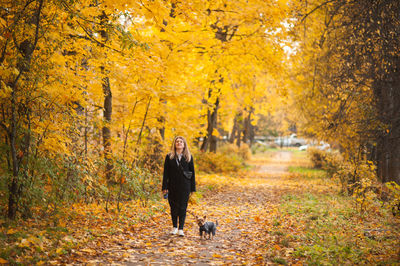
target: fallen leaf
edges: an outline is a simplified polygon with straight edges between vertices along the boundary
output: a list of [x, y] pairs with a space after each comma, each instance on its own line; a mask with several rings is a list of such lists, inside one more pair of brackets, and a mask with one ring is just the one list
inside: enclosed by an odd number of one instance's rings
[[86, 249], [83, 249], [80, 251], [92, 254], [95, 254], [97, 252], [95, 250], [88, 248], [84, 248]]
[[21, 247], [29, 247], [29, 243], [30, 244], [28, 240], [26, 239], [22, 239], [18, 246]]
[[12, 228], [8, 230], [7, 233], [9, 235], [10, 235], [14, 234], [18, 232], [18, 230]]

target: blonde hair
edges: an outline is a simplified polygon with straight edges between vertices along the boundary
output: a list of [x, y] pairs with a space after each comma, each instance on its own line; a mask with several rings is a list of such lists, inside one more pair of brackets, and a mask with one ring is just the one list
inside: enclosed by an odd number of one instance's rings
[[175, 140], [172, 142], [171, 150], [169, 154], [170, 159], [176, 158], [176, 146], [175, 146], [177, 138], [182, 140], [184, 144], [184, 148], [182, 153], [188, 163], [191, 160], [192, 156], [191, 154], [185, 138], [181, 136], [177, 136], [173, 139]]

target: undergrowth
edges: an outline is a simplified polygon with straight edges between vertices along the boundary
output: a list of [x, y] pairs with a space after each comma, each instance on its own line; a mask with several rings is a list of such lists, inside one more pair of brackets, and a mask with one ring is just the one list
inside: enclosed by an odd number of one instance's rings
[[[282, 195], [277, 214], [273, 217], [272, 232], [275, 245], [284, 246], [288, 251], [292, 261], [301, 261], [308, 265], [398, 265], [400, 258], [400, 229], [398, 217], [393, 217], [390, 211], [381, 207], [381, 203], [377, 200], [369, 201], [369, 206], [361, 214], [357, 202], [353, 197], [340, 193], [340, 181], [331, 178], [327, 178], [328, 174], [325, 170], [297, 166], [288, 168], [292, 175], [287, 182], [296, 184], [297, 189]], [[277, 252], [270, 248], [265, 252], [272, 254]]]

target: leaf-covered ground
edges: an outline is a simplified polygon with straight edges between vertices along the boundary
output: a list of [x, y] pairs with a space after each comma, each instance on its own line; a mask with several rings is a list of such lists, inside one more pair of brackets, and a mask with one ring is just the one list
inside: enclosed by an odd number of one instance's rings
[[161, 212], [148, 222], [136, 224], [130, 231], [120, 232], [107, 241], [102, 241], [88, 249], [69, 257], [66, 262], [98, 263], [169, 264], [302, 264], [372, 264], [385, 263], [394, 264], [399, 263], [399, 221], [393, 218], [387, 213], [382, 212], [377, 206], [371, 206], [370, 212], [380, 216], [360, 217], [350, 198], [339, 196], [338, 185], [331, 180], [322, 177], [318, 171], [309, 170], [310, 173], [288, 172], [288, 166], [305, 166], [307, 162], [303, 155], [285, 151], [254, 157], [250, 163], [254, 169], [238, 176], [202, 175], [198, 178], [200, 186], [204, 193], [204, 197], [189, 204], [189, 209], [199, 216], [207, 215], [207, 220], [218, 221], [219, 226], [214, 240], [201, 240], [198, 235], [198, 228], [192, 215], [188, 214], [184, 238], [168, 235], [171, 227], [166, 200]]
[[288, 188], [281, 184], [282, 177], [286, 174], [287, 164], [290, 160], [290, 153], [279, 153], [280, 157], [275, 157], [277, 164], [262, 165], [263, 161], [253, 161], [253, 164], [259, 164], [254, 170], [240, 177], [231, 177], [216, 175], [204, 175], [199, 177], [199, 184], [202, 190], [207, 190], [202, 198], [189, 203], [189, 209], [199, 216], [207, 215], [207, 220], [218, 221], [217, 234], [213, 240], [201, 240], [198, 234], [198, 228], [192, 215], [188, 214], [185, 229], [185, 237], [170, 236], [171, 224], [167, 204], [164, 200], [163, 211], [156, 215], [149, 221], [133, 225], [129, 231], [118, 232], [106, 241], [102, 239], [95, 241], [85, 249], [75, 252], [70, 256], [65, 257], [65, 263], [108, 263], [112, 262], [154, 264], [221, 264], [262, 263], [265, 259], [265, 241], [268, 233], [265, 227], [271, 222], [266, 217], [271, 217], [276, 213], [281, 194]]
[[95, 204], [74, 210], [75, 216], [55, 222], [57, 226], [46, 225], [32, 227], [30, 232], [21, 233], [21, 228], [3, 230], [4, 234], [15, 235], [17, 248], [27, 251], [13, 256], [16, 262], [26, 262], [28, 258], [37, 263], [68, 264], [179, 265], [257, 264], [261, 265], [270, 264], [298, 265], [305, 264], [317, 265], [352, 264], [399, 264], [400, 258], [399, 219], [394, 217], [377, 203], [369, 206], [366, 213], [360, 214], [354, 200], [339, 193], [339, 185], [333, 180], [324, 177], [325, 173], [307, 168], [307, 161], [303, 153], [283, 151], [254, 156], [250, 162], [252, 169], [231, 176], [199, 174], [198, 179], [199, 194], [195, 195], [189, 204], [189, 209], [199, 216], [207, 215], [207, 220], [218, 222], [217, 234], [213, 240], [201, 240], [198, 234], [198, 227], [193, 216], [188, 214], [184, 237], [170, 236], [171, 225], [168, 206], [166, 200], [153, 204], [125, 204], [122, 213], [105, 213], [101, 206]]

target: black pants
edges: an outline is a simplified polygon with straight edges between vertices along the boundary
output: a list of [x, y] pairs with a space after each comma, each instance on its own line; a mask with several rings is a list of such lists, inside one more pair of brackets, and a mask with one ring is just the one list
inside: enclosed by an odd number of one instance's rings
[[171, 212], [171, 216], [173, 225], [174, 228], [178, 227], [178, 221], [179, 223], [179, 229], [183, 230], [184, 224], [185, 223], [187, 206], [188, 205], [189, 193], [171, 193], [168, 198], [169, 203]]

